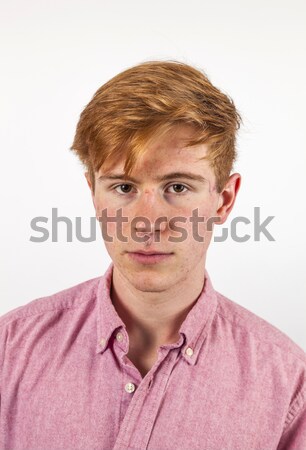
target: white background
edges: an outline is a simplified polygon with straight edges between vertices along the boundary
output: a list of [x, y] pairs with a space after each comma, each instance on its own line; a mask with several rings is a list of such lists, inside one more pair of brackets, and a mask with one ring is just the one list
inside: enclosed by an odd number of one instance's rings
[[[276, 240], [270, 243], [263, 235], [260, 241], [213, 243], [209, 251], [206, 265], [215, 289], [276, 325], [306, 350], [305, 303], [305, 185], [306, 25], [306, 4], [304, 0], [210, 1], [124, 1], [10, 0], [2, 3], [0, 31], [1, 35], [1, 178], [1, 295], [0, 314], [40, 297], [48, 295], [104, 273], [110, 262], [101, 237], [91, 243], [65, 242], [65, 227], [62, 223], [58, 242], [32, 243], [29, 236], [36, 235], [30, 228], [31, 218], [38, 216], [48, 217], [50, 231], [51, 209], [58, 208], [58, 213], [72, 218], [83, 216], [83, 235], [89, 230], [89, 217], [94, 215], [90, 194], [80, 164], [70, 150], [79, 114], [99, 87], [117, 73], [139, 62], [154, 59], [176, 59], [202, 68], [214, 84], [232, 97], [244, 120], [238, 143], [239, 158], [234, 169], [242, 174], [242, 185], [235, 208], [229, 219], [239, 215], [252, 219], [255, 205], [260, 207], [262, 219], [270, 215], [276, 216], [267, 228]], [[237, 232], [253, 234], [252, 227], [241, 224]]]

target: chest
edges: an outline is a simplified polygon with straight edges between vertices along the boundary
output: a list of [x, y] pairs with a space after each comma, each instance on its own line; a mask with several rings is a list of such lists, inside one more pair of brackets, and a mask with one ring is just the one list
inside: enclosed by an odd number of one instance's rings
[[109, 349], [101, 356], [86, 354], [77, 360], [68, 356], [61, 364], [40, 364], [38, 359], [23, 370], [14, 374], [5, 373], [3, 381], [6, 387], [1, 400], [1, 424], [0, 435], [4, 437], [3, 449], [29, 450], [35, 448], [75, 450], [128, 450], [132, 449], [195, 450], [218, 450], [222, 448], [239, 450], [264, 448], [275, 449], [281, 432], [284, 409], [280, 389], [271, 376], [266, 377], [272, 381], [267, 383], [264, 373], [260, 376], [246, 370], [242, 372], [239, 368], [216, 358], [199, 359], [196, 365], [189, 365], [178, 350], [159, 352], [157, 359], [144, 377], [126, 356]]

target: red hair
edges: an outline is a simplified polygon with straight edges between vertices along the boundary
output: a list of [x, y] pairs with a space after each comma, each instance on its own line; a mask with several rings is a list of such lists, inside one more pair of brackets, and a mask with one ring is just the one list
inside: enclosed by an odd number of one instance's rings
[[124, 169], [126, 175], [130, 175], [139, 155], [145, 152], [148, 142], [156, 135], [170, 130], [177, 125], [192, 125], [194, 130], [193, 138], [186, 145], [205, 143], [209, 146], [208, 159], [216, 177], [218, 192], [221, 192], [229, 176], [236, 158], [236, 134], [242, 120], [232, 100], [211, 83], [204, 73], [186, 64], [175, 61], [152, 61], [143, 63], [122, 72], [100, 87], [81, 114], [71, 150], [75, 151], [89, 172], [94, 190], [94, 175], [104, 164], [109, 165], [126, 157]]

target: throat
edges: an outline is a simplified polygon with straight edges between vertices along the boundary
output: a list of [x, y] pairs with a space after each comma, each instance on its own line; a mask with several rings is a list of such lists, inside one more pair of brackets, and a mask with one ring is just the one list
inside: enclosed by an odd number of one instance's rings
[[141, 333], [137, 330], [139, 332], [129, 334], [129, 350], [127, 356], [139, 371], [143, 377], [148, 373], [158, 359], [158, 353], [159, 349], [162, 345], [166, 345], [175, 343], [179, 341], [180, 336], [178, 332], [172, 333], [172, 335], [163, 336], [162, 333], [158, 335], [153, 336], [149, 334]]
[[141, 352], [134, 349], [135, 350], [130, 350], [127, 355], [129, 359], [134, 365], [138, 370], [143, 378], [144, 378], [147, 373], [148, 373], [155, 363], [157, 359], [158, 353], [157, 349], [153, 352]]

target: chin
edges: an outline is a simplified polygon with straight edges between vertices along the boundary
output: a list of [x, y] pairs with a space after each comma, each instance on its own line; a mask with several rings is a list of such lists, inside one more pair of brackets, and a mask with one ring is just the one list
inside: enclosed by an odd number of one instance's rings
[[144, 275], [143, 273], [139, 273], [138, 275], [133, 277], [130, 281], [134, 288], [142, 292], [150, 292], [155, 293], [162, 292], [168, 289], [173, 283], [169, 283], [169, 275], [168, 278], [164, 284], [162, 278], [159, 274], [151, 274], [153, 275], [148, 274]]

